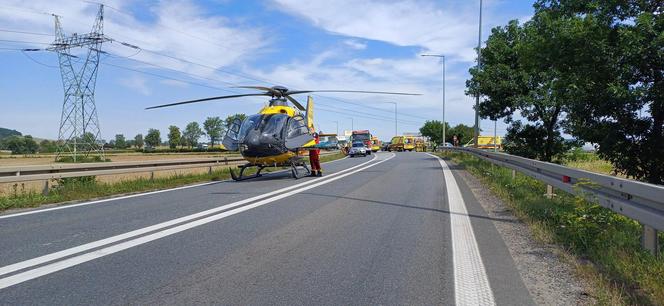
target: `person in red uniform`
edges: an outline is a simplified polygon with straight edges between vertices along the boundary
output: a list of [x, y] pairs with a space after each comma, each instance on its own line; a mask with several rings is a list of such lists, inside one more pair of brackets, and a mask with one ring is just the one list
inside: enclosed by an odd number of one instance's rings
[[[322, 170], [320, 164], [320, 149], [316, 148], [317, 149], [309, 150], [309, 156], [311, 168], [312, 169], [311, 176], [313, 177], [317, 177], [315, 176], [321, 177], [322, 175]], [[319, 138], [319, 134], [317, 133], [313, 133], [314, 139], [317, 146], [320, 142]]]

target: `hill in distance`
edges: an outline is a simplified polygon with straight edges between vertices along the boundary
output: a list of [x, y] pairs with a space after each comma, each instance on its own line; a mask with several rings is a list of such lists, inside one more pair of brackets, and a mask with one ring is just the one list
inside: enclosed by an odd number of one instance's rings
[[0, 127], [0, 139], [15, 135], [18, 136], [22, 136], [22, 133], [18, 132], [18, 131]]

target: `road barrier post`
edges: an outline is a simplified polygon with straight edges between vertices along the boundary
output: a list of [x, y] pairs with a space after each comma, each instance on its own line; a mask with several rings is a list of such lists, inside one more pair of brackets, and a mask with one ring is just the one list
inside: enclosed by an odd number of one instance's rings
[[511, 172], [513, 181], [516, 177], [516, 170], [512, 169]]
[[42, 190], [42, 195], [47, 196], [49, 193], [49, 181], [48, 179], [44, 181], [43, 189]]
[[545, 196], [549, 199], [552, 199], [555, 195], [553, 191], [553, 186], [549, 185], [547, 185], [546, 188], [546, 192]]
[[154, 171], [151, 171], [150, 174], [150, 180], [153, 181], [154, 179]]
[[212, 166], [209, 166], [208, 169], [208, 174], [211, 175], [213, 171], [212, 168]]
[[225, 165], [228, 165], [228, 158], [226, 157], [224, 157], [224, 161]]
[[660, 254], [659, 250], [658, 231], [652, 227], [647, 225], [643, 225], [643, 228], [641, 240], [641, 244], [644, 249], [648, 251], [658, 258]]

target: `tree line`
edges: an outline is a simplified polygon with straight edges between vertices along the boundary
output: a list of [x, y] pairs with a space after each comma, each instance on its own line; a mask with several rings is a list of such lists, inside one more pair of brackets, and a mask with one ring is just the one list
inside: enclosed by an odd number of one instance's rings
[[[191, 122], [187, 124], [183, 130], [176, 126], [172, 125], [168, 127], [167, 141], [162, 142], [160, 129], [150, 128], [146, 135], [140, 134], [135, 135], [133, 139], [128, 139], [122, 134], [116, 134], [114, 138], [108, 142], [101, 144], [106, 149], [141, 149], [148, 148], [153, 149], [162, 146], [167, 146], [171, 149], [182, 148], [187, 148], [192, 149], [198, 146], [201, 137], [206, 136], [211, 147], [220, 142], [223, 135], [225, 135], [226, 128], [235, 118], [246, 119], [246, 114], [233, 114], [222, 120], [219, 116], [211, 117], [207, 117], [202, 126], [197, 122]], [[15, 134], [0, 139], [0, 150], [8, 150], [15, 154], [55, 153], [62, 144], [61, 141], [42, 140], [38, 143], [32, 136], [28, 135], [23, 136], [19, 133]], [[89, 142], [94, 140], [94, 135], [87, 133], [81, 137], [83, 142]]]
[[[664, 184], [664, 68], [664, 7], [661, 1], [618, 0], [539, 0], [534, 3], [535, 15], [524, 24], [515, 20], [493, 29], [481, 51], [481, 63], [470, 69], [471, 79], [467, 81], [467, 94], [480, 95], [482, 99], [478, 110], [481, 117], [493, 120], [503, 119], [508, 125], [504, 148], [509, 153], [546, 161], [555, 161], [571, 147], [586, 142], [594, 144], [600, 157], [611, 162], [616, 170], [630, 177], [658, 184]], [[572, 142], [563, 138], [564, 134], [572, 136]]]
[[463, 124], [459, 124], [453, 127], [450, 127], [449, 123], [445, 121], [445, 139], [443, 142], [443, 122], [436, 120], [428, 120], [420, 129], [420, 134], [429, 138], [432, 144], [436, 147], [441, 145], [445, 142], [448, 143], [453, 143], [454, 136], [456, 136], [458, 141], [462, 145], [473, 139], [474, 130], [472, 126], [468, 126]]

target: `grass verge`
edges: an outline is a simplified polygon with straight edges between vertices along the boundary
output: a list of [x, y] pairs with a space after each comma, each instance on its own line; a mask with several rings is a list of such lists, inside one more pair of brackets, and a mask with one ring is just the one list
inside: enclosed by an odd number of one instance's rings
[[[223, 168], [210, 173], [198, 174], [176, 175], [169, 177], [150, 179], [145, 178], [121, 181], [120, 182], [108, 183], [97, 182], [94, 177], [84, 177], [63, 179], [59, 181], [56, 187], [51, 188], [48, 195], [44, 195], [36, 192], [16, 192], [10, 196], [0, 197], [0, 211], [11, 209], [36, 207], [46, 204], [85, 200], [106, 197], [115, 195], [151, 191], [176, 187], [197, 183], [230, 179], [230, 173], [228, 168]], [[321, 156], [321, 162], [326, 162], [346, 157], [342, 154], [336, 154]], [[282, 168], [265, 168], [262, 172], [268, 172], [280, 170]], [[255, 172], [248, 169], [245, 173], [249, 175]]]
[[[606, 305], [660, 305], [664, 304], [664, 258], [656, 258], [640, 248], [641, 227], [637, 222], [617, 214], [598, 205], [559, 191], [556, 197], [549, 199], [543, 197], [547, 185], [520, 174], [513, 180], [510, 169], [496, 166], [465, 153], [441, 153], [440, 156], [451, 160], [464, 168], [479, 179], [510, 206], [518, 217], [528, 223], [536, 238], [547, 243], [555, 243], [561, 245], [565, 251], [563, 255], [575, 268], [577, 273], [591, 284], [590, 290], [599, 304]], [[660, 235], [660, 240], [664, 246], [664, 235]]]

